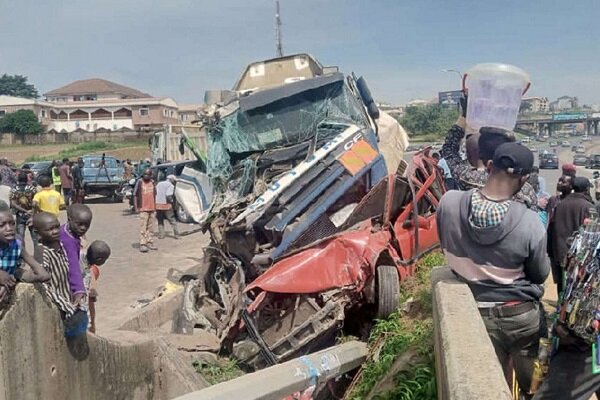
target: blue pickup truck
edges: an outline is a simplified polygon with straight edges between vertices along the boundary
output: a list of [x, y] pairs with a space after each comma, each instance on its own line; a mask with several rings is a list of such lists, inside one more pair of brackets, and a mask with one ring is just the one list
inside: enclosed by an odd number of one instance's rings
[[111, 156], [107, 156], [103, 155], [87, 155], [82, 157], [84, 162], [83, 175], [83, 183], [86, 196], [95, 194], [110, 197], [114, 202], [122, 202], [122, 197], [119, 190], [122, 183], [123, 172], [123, 168], [119, 160]]

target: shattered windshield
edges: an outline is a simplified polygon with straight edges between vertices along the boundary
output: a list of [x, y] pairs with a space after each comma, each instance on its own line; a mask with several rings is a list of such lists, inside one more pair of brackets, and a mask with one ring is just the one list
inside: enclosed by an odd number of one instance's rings
[[345, 84], [344, 79], [330, 84], [298, 93], [275, 101], [266, 105], [243, 112], [239, 109], [221, 120], [216, 128], [212, 130], [209, 136], [209, 155], [208, 172], [211, 177], [226, 180], [231, 171], [232, 159], [237, 159], [236, 154], [245, 154], [253, 152], [260, 152], [277, 148], [285, 147], [315, 139], [319, 142], [333, 137], [351, 125], [366, 126], [366, 121], [361, 106]]

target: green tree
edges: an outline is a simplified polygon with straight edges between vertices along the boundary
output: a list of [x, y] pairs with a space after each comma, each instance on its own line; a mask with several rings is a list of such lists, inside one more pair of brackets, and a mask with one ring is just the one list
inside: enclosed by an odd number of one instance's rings
[[459, 115], [458, 110], [453, 107], [444, 107], [436, 104], [436, 105], [415, 106], [407, 107], [404, 115], [399, 121], [409, 134], [409, 136], [416, 136], [432, 134], [439, 135], [444, 135], [457, 119]]
[[20, 75], [11, 75], [3, 74], [0, 78], [0, 95], [6, 95], [19, 97], [32, 98], [37, 98], [39, 95], [37, 90], [34, 85], [27, 82], [27, 77]]
[[0, 132], [7, 133], [14, 133], [19, 135], [30, 134], [41, 134], [43, 131], [43, 127], [39, 122], [34, 112], [30, 110], [19, 110], [15, 112], [5, 114], [0, 120]]

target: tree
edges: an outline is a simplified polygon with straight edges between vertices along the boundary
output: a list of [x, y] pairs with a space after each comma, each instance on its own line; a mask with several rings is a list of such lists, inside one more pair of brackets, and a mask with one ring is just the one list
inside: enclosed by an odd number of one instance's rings
[[448, 108], [436, 104], [434, 105], [416, 106], [406, 107], [405, 114], [399, 121], [402, 126], [406, 129], [410, 136], [415, 136], [431, 134], [442, 135], [446, 133], [459, 116], [458, 112], [455, 107]]
[[37, 90], [33, 84], [27, 83], [27, 77], [20, 75], [11, 75], [3, 74], [0, 78], [0, 95], [6, 95], [19, 97], [32, 98], [37, 98], [39, 95]]
[[0, 132], [7, 133], [14, 133], [19, 135], [30, 134], [41, 134], [43, 131], [43, 127], [39, 122], [34, 112], [30, 110], [19, 110], [15, 112], [5, 114], [4, 117], [0, 118]]
[[519, 114], [526, 113], [532, 110], [532, 104], [529, 102], [522, 101], [519, 110]]

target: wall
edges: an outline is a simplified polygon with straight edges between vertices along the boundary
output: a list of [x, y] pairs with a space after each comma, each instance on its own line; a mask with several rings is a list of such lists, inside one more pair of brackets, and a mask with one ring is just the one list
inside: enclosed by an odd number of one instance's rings
[[511, 394], [492, 345], [471, 292], [467, 285], [457, 280], [448, 267], [433, 269], [432, 274], [434, 338], [436, 365], [438, 400], [476, 400], [480, 399], [511, 400]]
[[23, 137], [10, 133], [0, 133], [0, 145], [29, 144], [69, 143], [79, 143], [95, 141], [120, 142], [150, 137], [152, 133], [144, 132], [126, 131], [128, 132], [93, 132], [53, 133], [47, 133], [39, 135], [32, 135], [28, 134]]
[[82, 340], [65, 341], [58, 310], [33, 285], [19, 284], [9, 307], [0, 312], [0, 400], [27, 400], [31, 399], [72, 400], [168, 399], [205, 387], [206, 383], [192, 368], [183, 356], [178, 353], [175, 348], [162, 339], [151, 339], [147, 336], [131, 332], [124, 332], [110, 340], [90, 334]]

